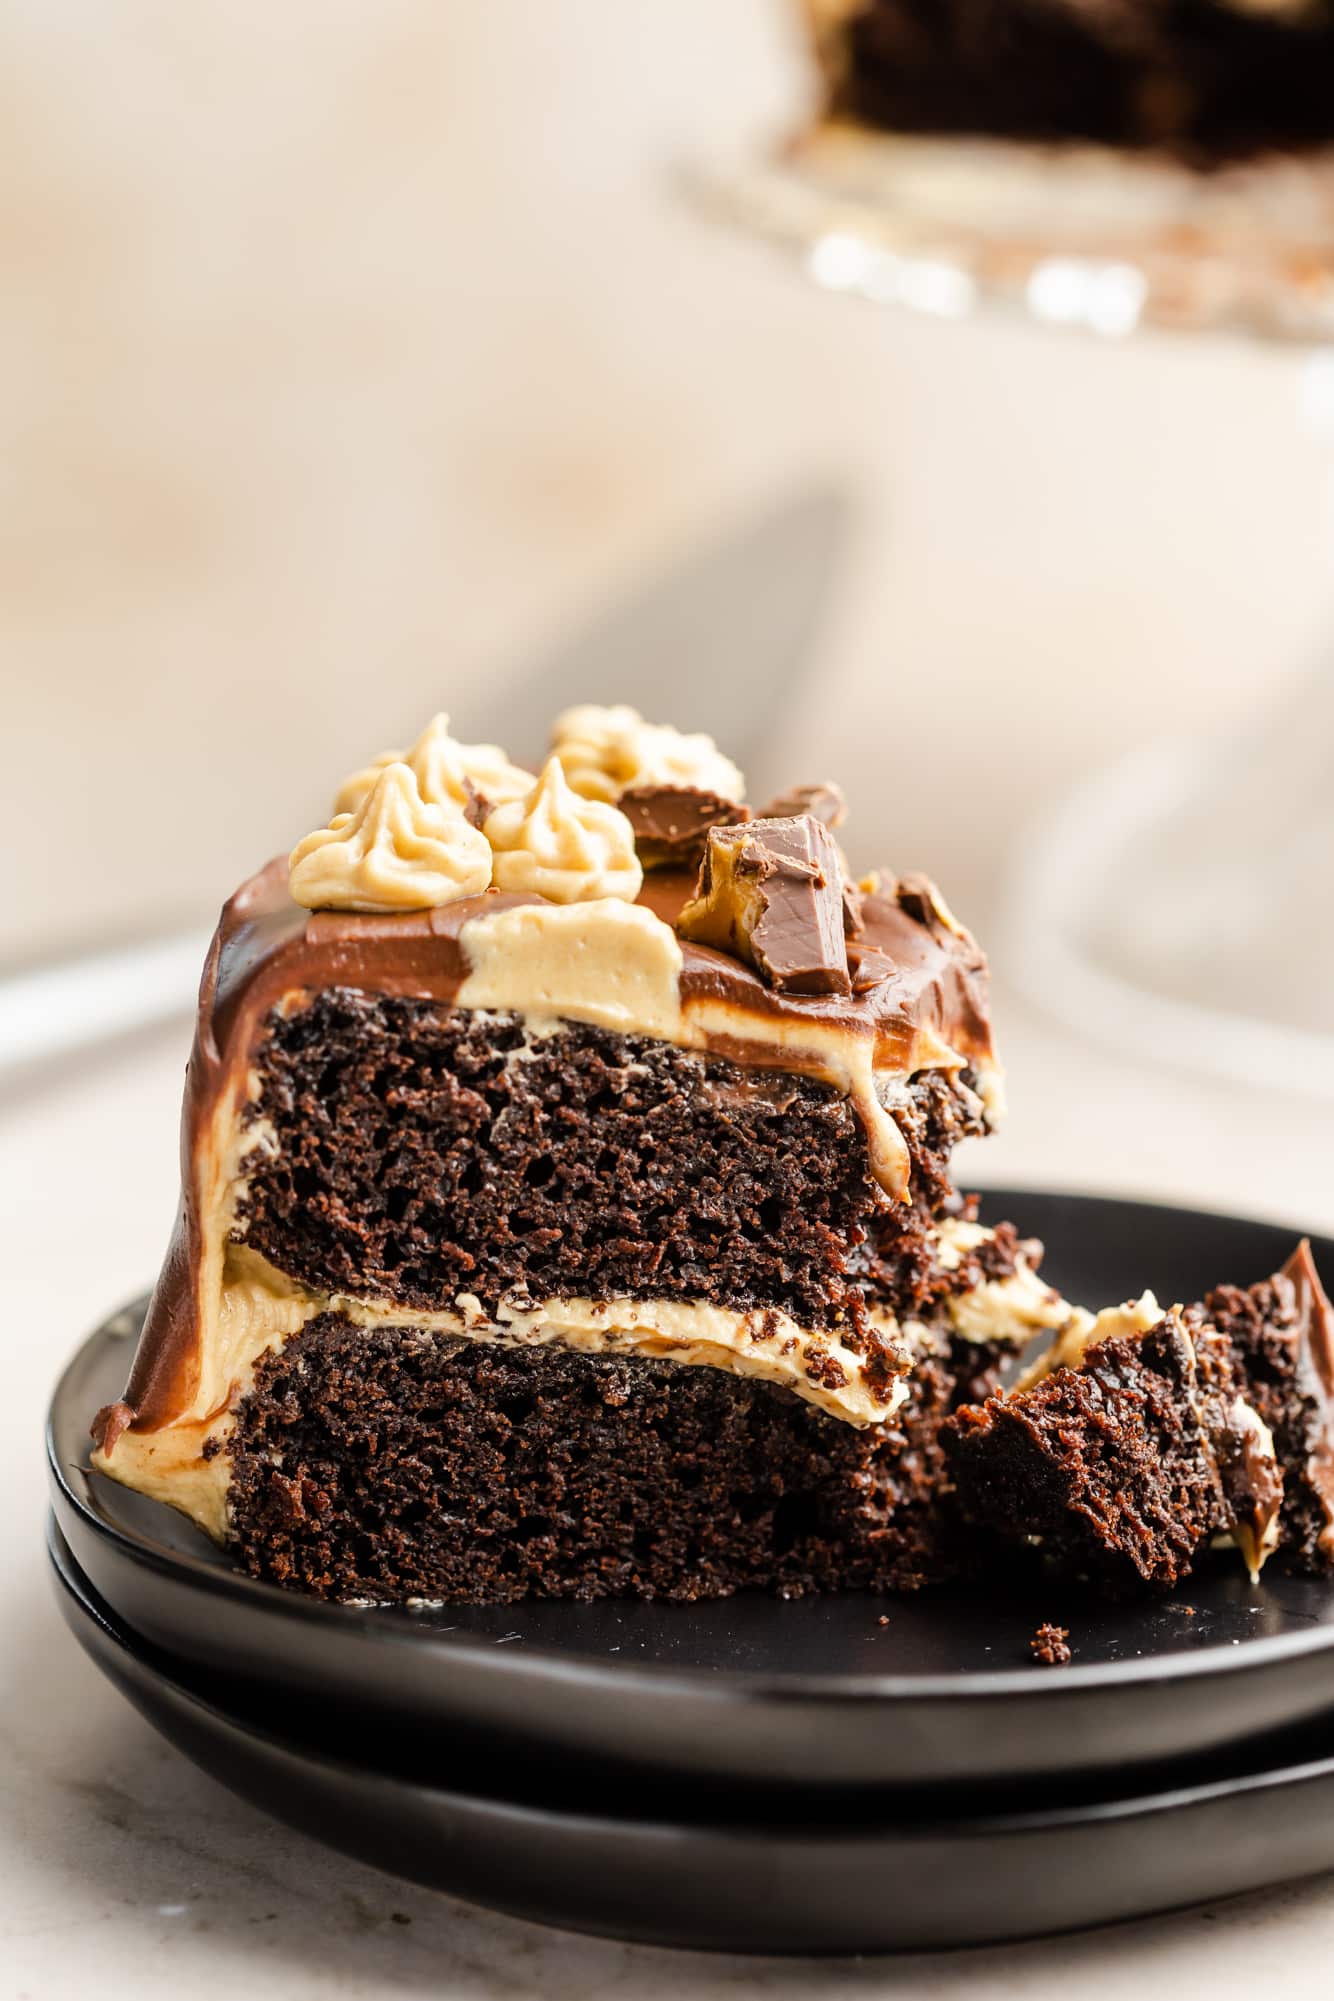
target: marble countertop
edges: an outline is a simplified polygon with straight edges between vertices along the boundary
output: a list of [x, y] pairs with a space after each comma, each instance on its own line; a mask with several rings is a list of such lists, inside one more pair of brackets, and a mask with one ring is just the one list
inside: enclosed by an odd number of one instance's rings
[[[0, 1271], [8, 1391], [0, 1408], [0, 1497], [7, 1604], [0, 1622], [0, 1718], [6, 1779], [0, 1798], [0, 2001], [41, 2001], [86, 1992], [145, 2001], [246, 1994], [249, 2001], [302, 2001], [309, 1996], [579, 1997], [670, 1996], [994, 1995], [1116, 1997], [1171, 1991], [1182, 2001], [1263, 1992], [1278, 1968], [1286, 1993], [1325, 1992], [1334, 1945], [1334, 1877], [1156, 1920], [1024, 1946], [893, 1960], [763, 1961], [669, 1953], [600, 1942], [517, 1923], [399, 1883], [321, 1849], [232, 1797], [157, 1737], [85, 1660], [59, 1620], [45, 1572], [41, 1423], [51, 1382], [68, 1350], [107, 1309], [142, 1289], [154, 1271], [175, 1202], [175, 1125], [185, 1031], [179, 1028], [34, 1077], [0, 1104], [0, 1202], [8, 1250]], [[1010, 1004], [1004, 1010], [1015, 1110], [1007, 1131], [970, 1164], [988, 1179], [1115, 1189], [1238, 1208], [1334, 1230], [1327, 1111], [1125, 1063], [1084, 1049]]]

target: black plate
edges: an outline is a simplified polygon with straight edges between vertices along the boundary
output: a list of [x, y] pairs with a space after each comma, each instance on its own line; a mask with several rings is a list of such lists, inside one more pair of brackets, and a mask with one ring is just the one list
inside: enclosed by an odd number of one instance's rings
[[[346, 1704], [446, 1744], [465, 1728], [552, 1755], [747, 1784], [790, 1786], [1047, 1784], [1053, 1776], [1203, 1758], [1235, 1739], [1280, 1730], [1334, 1705], [1334, 1586], [1270, 1574], [1254, 1589], [1232, 1554], [1212, 1558], [1176, 1597], [1110, 1607], [1055, 1587], [985, 1598], [970, 1590], [882, 1600], [854, 1594], [787, 1604], [754, 1594], [704, 1606], [543, 1603], [419, 1612], [328, 1607], [245, 1577], [184, 1518], [87, 1470], [88, 1417], [121, 1391], [137, 1310], [99, 1330], [71, 1362], [53, 1400], [48, 1441], [59, 1525], [94, 1586], [139, 1635], [192, 1663], [251, 1678], [310, 1703]], [[1119, 1200], [1009, 1192], [990, 1195], [987, 1208], [1047, 1240], [1049, 1274], [1072, 1298], [1106, 1304], [1152, 1284], [1165, 1300], [1194, 1298], [1218, 1279], [1254, 1280], [1284, 1261], [1296, 1233], [1269, 1225]], [[1057, 1672], [1032, 1665], [1027, 1642], [1041, 1619], [1070, 1626], [1076, 1663]], [[1324, 1240], [1315, 1252], [1334, 1271], [1334, 1244]]]
[[772, 1811], [759, 1820], [704, 1803], [688, 1818], [661, 1812], [650, 1791], [538, 1790], [541, 1766], [453, 1757], [447, 1786], [428, 1783], [410, 1768], [382, 1769], [346, 1758], [347, 1726], [332, 1745], [291, 1731], [291, 1707], [185, 1668], [137, 1640], [93, 1593], [52, 1527], [51, 1551], [64, 1618], [86, 1651], [152, 1725], [220, 1782], [322, 1842], [392, 1873], [532, 1920], [649, 1943], [746, 1952], [843, 1954], [982, 1944], [1154, 1913], [1334, 1868], [1334, 1725], [1310, 1729], [1295, 1763], [1271, 1769], [1238, 1769], [1222, 1780], [1160, 1793], [968, 1818], [946, 1819], [924, 1807], [888, 1816], [865, 1798], [833, 1819]]

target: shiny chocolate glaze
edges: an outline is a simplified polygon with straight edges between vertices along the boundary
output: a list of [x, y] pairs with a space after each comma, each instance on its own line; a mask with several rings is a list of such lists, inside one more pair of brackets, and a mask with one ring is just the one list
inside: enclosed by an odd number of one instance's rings
[[[390, 915], [304, 910], [288, 896], [286, 860], [277, 859], [244, 884], [225, 906], [205, 965], [182, 1109], [180, 1208], [123, 1401], [98, 1412], [93, 1436], [107, 1453], [125, 1429], [156, 1431], [189, 1407], [198, 1380], [201, 1280], [207, 1213], [217, 1198], [219, 1114], [243, 1108], [265, 1019], [274, 1006], [298, 1006], [303, 995], [337, 985], [452, 1004], [470, 970], [460, 935], [468, 921], [513, 906], [543, 904], [542, 897], [488, 892], [436, 908]], [[819, 1024], [871, 1042], [877, 1072], [902, 1078], [945, 1059], [986, 1069], [994, 1063], [988, 1013], [986, 960], [972, 939], [908, 898], [918, 916], [899, 905], [893, 876], [863, 897], [861, 941], [885, 975], [852, 995], [798, 996], [773, 992], [753, 970], [723, 952], [682, 940], [681, 1003], [722, 1003], [700, 1045], [751, 1069], [815, 1070], [792, 1045], [792, 1029]], [[670, 924], [696, 886], [693, 872], [662, 869], [647, 874], [639, 901]], [[747, 1017], [745, 1035], [727, 1033], [729, 1012]]]

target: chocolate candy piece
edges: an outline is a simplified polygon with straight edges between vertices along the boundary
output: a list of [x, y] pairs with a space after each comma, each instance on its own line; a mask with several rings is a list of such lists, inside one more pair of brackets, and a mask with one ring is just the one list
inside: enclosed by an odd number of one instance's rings
[[896, 975], [898, 969], [888, 955], [876, 948], [866, 948], [852, 943], [849, 948], [848, 955], [852, 992], [858, 995]]
[[779, 795], [764, 809], [761, 817], [779, 819], [809, 814], [831, 831], [841, 825], [847, 816], [847, 802], [841, 787], [830, 780], [820, 783], [795, 787]]
[[688, 786], [646, 785], [632, 788], [622, 793], [616, 803], [632, 824], [639, 861], [644, 868], [696, 866], [702, 857], [710, 827], [743, 824], [752, 818], [749, 808], [712, 791]]
[[844, 925], [843, 871], [838, 849], [827, 829], [810, 814], [710, 829], [696, 895], [681, 911], [677, 927], [682, 936], [727, 951], [751, 964], [775, 991], [794, 994], [849, 994], [851, 988]]
[[970, 935], [955, 917], [932, 880], [922, 873], [912, 873], [898, 878], [895, 893], [900, 907], [939, 938], [949, 936], [972, 943]]
[[[781, 819], [810, 815], [832, 832], [847, 818], [847, 802], [841, 787], [831, 780], [820, 783], [794, 787], [776, 797], [759, 816], [766, 819]], [[860, 894], [843, 862], [844, 933], [850, 940], [858, 936], [863, 929]]]

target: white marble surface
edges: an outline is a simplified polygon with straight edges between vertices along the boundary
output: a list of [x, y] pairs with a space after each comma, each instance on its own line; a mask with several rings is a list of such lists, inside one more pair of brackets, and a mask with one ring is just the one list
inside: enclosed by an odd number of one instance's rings
[[[0, 1108], [0, 1205], [7, 1249], [0, 1277], [7, 1350], [0, 1461], [5, 1597], [0, 1626], [0, 1713], [5, 1779], [0, 1795], [0, 1996], [46, 2001], [93, 1991], [106, 2000], [247, 1995], [249, 2001], [296, 2001], [315, 1996], [610, 1997], [882, 1994], [1118, 1997], [1172, 1991], [1184, 2001], [1266, 1992], [1278, 1968], [1285, 1994], [1326, 1993], [1334, 1939], [1334, 1878], [1174, 1916], [1056, 1941], [953, 1955], [829, 1963], [732, 1960], [625, 1948], [512, 1922], [396, 1883], [277, 1826], [206, 1778], [158, 1738], [85, 1661], [58, 1618], [44, 1571], [41, 1421], [50, 1383], [66, 1351], [108, 1307], [140, 1289], [153, 1272], [175, 1199], [174, 1133], [184, 1030], [178, 1029], [34, 1081]], [[987, 1148], [991, 1177], [1138, 1189], [1334, 1227], [1326, 1112], [1218, 1094], [1210, 1086], [1091, 1054], [1004, 1004], [1015, 1110], [1008, 1132]]]

